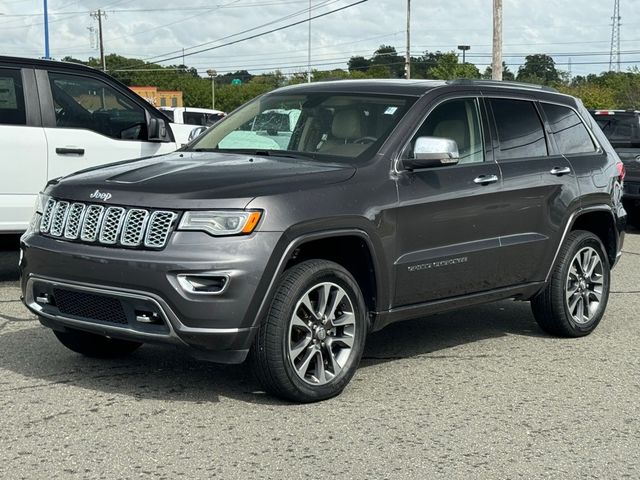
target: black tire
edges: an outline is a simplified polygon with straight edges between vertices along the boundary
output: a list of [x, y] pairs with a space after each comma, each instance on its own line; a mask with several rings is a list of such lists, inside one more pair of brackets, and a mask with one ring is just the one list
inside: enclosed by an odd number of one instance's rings
[[[280, 280], [267, 317], [262, 321], [251, 350], [250, 359], [252, 369], [260, 383], [267, 392], [284, 399], [299, 402], [316, 402], [333, 397], [341, 393], [354, 375], [363, 352], [367, 333], [367, 312], [364, 300], [358, 284], [348, 271], [336, 263], [324, 260], [309, 260], [294, 266], [285, 272]], [[348, 298], [334, 309], [337, 324], [345, 314], [353, 324], [352, 336], [347, 337], [353, 342], [340, 369], [336, 368], [332, 372], [339, 371], [327, 382], [326, 378], [332, 376], [331, 367], [342, 353], [340, 340], [345, 330], [340, 334], [339, 327], [331, 328], [332, 323], [328, 324], [326, 337], [319, 338], [318, 329], [324, 330], [321, 320], [308, 314], [309, 323], [318, 322], [308, 332], [304, 331], [305, 326], [297, 333], [304, 333], [301, 344], [308, 338], [314, 343], [300, 351], [299, 358], [292, 353], [293, 328], [301, 328], [293, 321], [294, 313], [299, 317], [309, 310], [301, 303], [304, 296], [309, 297], [329, 284], [327, 298], [335, 299], [345, 293]], [[295, 359], [313, 355], [313, 348], [317, 348], [319, 353], [309, 365], [319, 369], [318, 363], [322, 362], [321, 375], [301, 376], [306, 372], [306, 368], [299, 374], [301, 362], [297, 365]], [[320, 308], [319, 295], [316, 303], [310, 302], [314, 309], [329, 312], [331, 300], [326, 301], [326, 308]], [[324, 377], [326, 384], [312, 384], [319, 377]]]
[[[549, 280], [544, 290], [531, 301], [532, 310], [535, 318], [540, 327], [547, 333], [562, 337], [579, 337], [587, 335], [595, 329], [603, 317], [608, 300], [610, 284], [610, 264], [603, 245], [599, 238], [590, 232], [577, 230], [570, 233], [562, 245]], [[567, 297], [567, 289], [572, 285], [576, 288], [581, 289], [580, 282], [573, 281], [575, 274], [569, 279], [569, 272], [578, 253], [585, 249], [590, 249], [598, 256], [602, 266], [601, 271], [602, 283], [600, 301], [589, 314], [589, 318], [582, 314], [572, 315]], [[585, 293], [591, 284], [589, 281], [585, 281]], [[578, 291], [574, 294], [578, 297], [583, 295]], [[585, 302], [583, 297], [582, 304], [584, 309]], [[581, 318], [582, 322], [576, 321], [576, 318]], [[594, 298], [587, 294], [587, 298]]]
[[140, 347], [142, 343], [110, 338], [104, 336], [72, 329], [68, 329], [64, 331], [53, 331], [58, 340], [66, 347], [75, 352], [89, 357], [98, 358], [116, 358], [125, 356], [131, 353]]

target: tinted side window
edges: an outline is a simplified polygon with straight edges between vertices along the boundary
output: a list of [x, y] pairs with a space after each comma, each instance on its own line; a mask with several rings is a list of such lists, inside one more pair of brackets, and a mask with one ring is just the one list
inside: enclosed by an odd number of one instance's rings
[[192, 112], [185, 111], [183, 114], [183, 122], [186, 124], [199, 125], [203, 126], [206, 125], [206, 118], [204, 113]]
[[573, 154], [594, 152], [596, 148], [590, 135], [586, 127], [583, 123], [580, 118], [572, 109], [558, 105], [542, 103], [542, 106], [561, 154]]
[[88, 129], [115, 139], [136, 140], [147, 139], [145, 111], [130, 99], [100, 80], [88, 77], [50, 72], [49, 76], [56, 114], [56, 125], [59, 127]]
[[446, 138], [454, 140], [458, 147], [460, 158], [459, 163], [471, 163], [484, 161], [483, 143], [477, 103], [475, 99], [469, 98], [447, 101], [437, 106], [429, 115], [411, 141], [411, 151], [407, 153], [411, 156], [416, 139], [422, 136], [428, 136]]
[[11, 125], [26, 125], [26, 116], [23, 87], [20, 70], [8, 69], [0, 69], [0, 124]]
[[542, 122], [533, 103], [529, 101], [500, 99], [491, 99], [490, 101], [495, 120], [499, 143], [497, 155], [499, 159], [513, 159], [531, 157], [547, 156], [548, 152]]

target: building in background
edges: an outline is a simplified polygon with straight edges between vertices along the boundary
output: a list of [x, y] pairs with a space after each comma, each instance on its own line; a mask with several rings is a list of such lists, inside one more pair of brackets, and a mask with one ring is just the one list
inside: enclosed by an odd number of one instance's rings
[[129, 88], [153, 105], [157, 107], [183, 107], [183, 91], [164, 90], [160, 90], [156, 87], [152, 86], [130, 86]]

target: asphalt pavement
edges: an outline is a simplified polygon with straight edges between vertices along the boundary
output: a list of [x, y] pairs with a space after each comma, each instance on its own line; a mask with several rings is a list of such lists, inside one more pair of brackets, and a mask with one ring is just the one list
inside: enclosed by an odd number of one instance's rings
[[84, 358], [65, 349], [21, 304], [15, 268], [18, 253], [7, 247], [0, 254], [0, 479], [128, 479], [132, 478], [241, 479], [513, 479], [517, 478], [582, 479], [640, 479], [640, 232], [627, 234], [625, 254], [613, 273], [612, 290], [606, 315], [595, 333], [583, 339], [559, 339], [546, 336], [536, 325], [527, 303], [507, 301], [394, 325], [370, 336], [360, 369], [341, 397], [311, 405], [288, 404], [263, 394], [245, 366], [222, 366], [199, 362], [177, 349], [146, 345], [125, 360], [105, 361]]

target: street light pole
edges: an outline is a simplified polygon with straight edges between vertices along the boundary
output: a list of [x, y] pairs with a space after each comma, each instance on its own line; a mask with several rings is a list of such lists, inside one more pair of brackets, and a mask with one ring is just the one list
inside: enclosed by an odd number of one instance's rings
[[457, 48], [462, 51], [463, 59], [462, 63], [465, 64], [466, 62], [466, 51], [470, 50], [470, 46], [468, 45], [458, 45]]
[[307, 82], [311, 84], [311, 16], [312, 4], [312, 0], [309, 0], [308, 23], [308, 49]]
[[211, 77], [212, 83], [212, 109], [216, 110], [215, 109], [215, 77], [217, 74], [216, 70], [212, 69], [208, 69], [210, 70], [207, 70], [207, 74]]
[[44, 59], [50, 59], [49, 37], [48, 18], [48, 4], [47, 0], [44, 0], [44, 38], [45, 46]]

